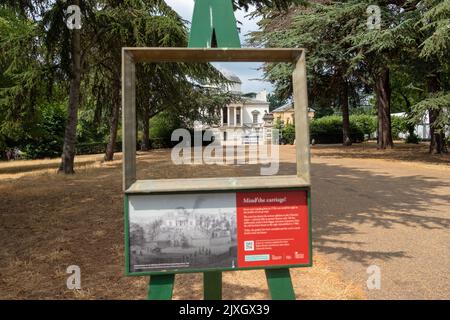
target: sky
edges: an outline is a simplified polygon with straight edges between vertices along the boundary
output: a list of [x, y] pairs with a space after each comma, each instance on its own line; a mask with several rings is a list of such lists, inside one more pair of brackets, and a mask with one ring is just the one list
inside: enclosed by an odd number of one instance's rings
[[[219, 69], [225, 69], [237, 75], [242, 80], [242, 90], [244, 93], [261, 91], [265, 89], [269, 92], [272, 92], [273, 88], [269, 82], [256, 80], [255, 79], [263, 79], [263, 73], [260, 69], [262, 65], [261, 63], [221, 63], [214, 63], [214, 66]], [[248, 13], [252, 11], [250, 7], [249, 12], [242, 10], [235, 11], [235, 15], [238, 22], [238, 26], [241, 30], [240, 34], [241, 44], [244, 48], [245, 46], [246, 35], [250, 32], [260, 30], [257, 24], [258, 20], [247, 17]], [[170, 5], [184, 20], [191, 21], [194, 7], [194, 0], [166, 0], [166, 3]]]

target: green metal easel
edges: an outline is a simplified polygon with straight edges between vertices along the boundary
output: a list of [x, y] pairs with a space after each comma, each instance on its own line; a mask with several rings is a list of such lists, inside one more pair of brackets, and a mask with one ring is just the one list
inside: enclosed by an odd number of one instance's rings
[[[295, 300], [295, 293], [293, 288], [289, 270], [287, 267], [282, 269], [266, 269], [265, 271], [269, 290], [272, 300]], [[169, 274], [165, 275], [155, 275], [150, 277], [148, 292], [148, 300], [170, 300], [172, 299], [175, 280], [175, 274]], [[212, 272], [205, 272], [203, 280], [204, 286], [204, 300], [222, 300], [222, 272], [218, 271], [214, 271]]]
[[[188, 47], [195, 48], [209, 48], [213, 47], [228, 48], [240, 48], [241, 46], [232, 5], [231, 0], [196, 0], [192, 22], [192, 25]], [[270, 294], [273, 300], [295, 300], [295, 295], [291, 279], [289, 268], [280, 268], [278, 269], [266, 269], [265, 272]], [[168, 300], [172, 299], [175, 278], [175, 274], [169, 274], [165, 275], [155, 275], [150, 277], [148, 292], [148, 300]], [[217, 271], [203, 273], [204, 295], [204, 300], [222, 300], [222, 272]]]

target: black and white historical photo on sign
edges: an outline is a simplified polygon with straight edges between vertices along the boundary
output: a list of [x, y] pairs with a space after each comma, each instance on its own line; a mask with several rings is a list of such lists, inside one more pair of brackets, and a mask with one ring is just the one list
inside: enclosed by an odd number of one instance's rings
[[131, 272], [154, 272], [166, 270], [185, 269], [223, 268], [234, 268], [237, 264], [237, 252], [236, 239], [237, 235], [236, 218], [236, 197], [234, 193], [213, 193], [209, 194], [148, 195], [129, 196], [129, 259]]

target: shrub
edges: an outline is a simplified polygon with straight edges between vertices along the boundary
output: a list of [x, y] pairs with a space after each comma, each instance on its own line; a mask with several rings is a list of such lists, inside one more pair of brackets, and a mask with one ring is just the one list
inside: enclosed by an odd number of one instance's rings
[[171, 136], [173, 131], [181, 126], [181, 122], [178, 117], [172, 115], [166, 112], [163, 112], [153, 117], [150, 121], [150, 140], [154, 140], [159, 142], [159, 144], [167, 145], [171, 145]]
[[30, 134], [25, 140], [23, 148], [26, 158], [34, 159], [48, 157], [56, 157], [61, 155], [63, 146], [65, 126], [66, 116], [65, 105], [62, 103], [51, 103], [53, 104], [44, 105], [39, 108], [39, 116], [36, 125], [29, 130]]
[[109, 121], [107, 125], [106, 122], [95, 119], [98, 117], [94, 108], [85, 108], [80, 110], [78, 114], [77, 135], [77, 142], [81, 144], [96, 143], [104, 142], [108, 140], [109, 134]]
[[420, 139], [418, 135], [414, 134], [410, 135], [409, 134], [406, 138], [405, 143], [416, 144], [418, 144], [420, 141]]
[[[335, 115], [312, 120], [310, 125], [311, 139], [314, 139], [316, 143], [320, 143], [324, 144], [331, 143], [342, 143], [342, 117]], [[365, 130], [372, 130], [365, 122], [362, 121], [358, 124], [351, 116], [350, 121], [350, 137], [353, 142], [362, 142], [364, 139]], [[366, 125], [368, 127], [364, 129]]]
[[284, 142], [284, 143], [288, 144], [293, 145], [295, 140], [295, 126], [292, 124], [287, 124], [281, 131], [281, 135]]
[[351, 115], [350, 118], [350, 123], [354, 125], [355, 126], [366, 135], [370, 136], [376, 132], [377, 128], [377, 121], [376, 116], [365, 114], [359, 114], [357, 115]]
[[391, 125], [392, 135], [393, 139], [398, 139], [400, 134], [408, 132], [408, 123], [406, 117], [391, 116]]

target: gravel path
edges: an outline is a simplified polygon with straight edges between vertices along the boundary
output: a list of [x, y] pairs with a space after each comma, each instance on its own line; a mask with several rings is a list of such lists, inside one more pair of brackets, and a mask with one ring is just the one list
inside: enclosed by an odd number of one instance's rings
[[367, 267], [371, 265], [377, 265], [381, 271], [381, 289], [367, 290], [369, 299], [450, 299], [450, 169], [446, 166], [434, 166], [417, 163], [405, 163], [396, 161], [334, 158], [315, 156], [312, 160], [313, 210], [313, 235], [315, 251], [332, 259], [344, 272], [344, 276], [366, 287]]

